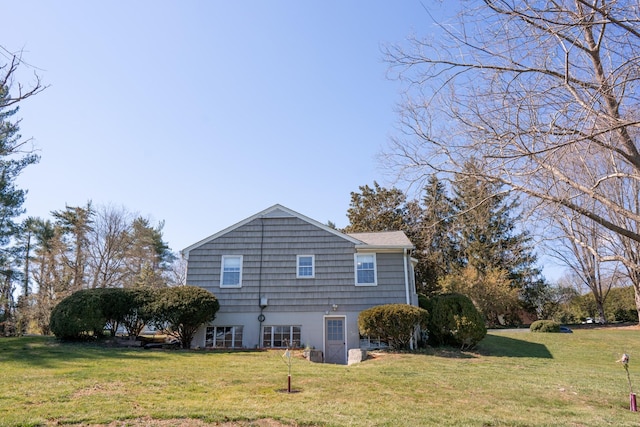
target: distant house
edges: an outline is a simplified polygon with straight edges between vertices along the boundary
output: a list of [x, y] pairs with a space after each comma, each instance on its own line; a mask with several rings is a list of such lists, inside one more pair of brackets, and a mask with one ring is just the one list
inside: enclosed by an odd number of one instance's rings
[[238, 348], [281, 348], [291, 345], [321, 350], [326, 363], [346, 364], [348, 350], [366, 345], [368, 337], [359, 337], [357, 322], [360, 311], [374, 306], [391, 303], [418, 304], [415, 288], [414, 261], [411, 257], [413, 245], [402, 231], [345, 234], [280, 205], [275, 205], [184, 249], [183, 254], [187, 261], [187, 284], [199, 286], [212, 292], [220, 301], [220, 308], [213, 323], [201, 327], [191, 344], [195, 347]]

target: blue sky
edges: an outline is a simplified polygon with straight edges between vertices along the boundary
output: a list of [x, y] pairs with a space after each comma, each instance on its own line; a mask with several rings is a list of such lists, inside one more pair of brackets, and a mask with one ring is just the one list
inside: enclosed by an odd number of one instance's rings
[[[376, 157], [397, 130], [396, 104], [400, 99], [400, 85], [387, 79], [380, 46], [404, 41], [411, 33], [426, 34], [434, 24], [419, 1], [390, 2], [386, 1], [135, 1], [103, 2], [22, 0], [3, 2], [0, 45], [13, 52], [23, 50], [23, 56], [50, 88], [20, 105], [21, 135], [33, 139], [42, 161], [24, 170], [17, 184], [29, 191], [25, 206], [28, 215], [49, 218], [50, 211], [87, 203], [122, 206], [155, 222], [165, 220], [164, 238], [175, 252], [278, 202], [325, 224], [329, 220], [345, 227], [351, 192], [376, 180], [383, 185], [390, 185]], [[33, 69], [21, 68], [20, 83], [29, 84]], [[436, 16], [441, 4], [424, 2]]]

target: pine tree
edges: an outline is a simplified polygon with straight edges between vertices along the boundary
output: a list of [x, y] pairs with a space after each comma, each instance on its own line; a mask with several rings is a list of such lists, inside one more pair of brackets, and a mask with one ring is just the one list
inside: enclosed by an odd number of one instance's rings
[[18, 233], [19, 225], [15, 222], [17, 217], [24, 213], [23, 204], [25, 199], [26, 191], [16, 187], [16, 179], [26, 166], [38, 162], [38, 156], [27, 150], [19, 132], [19, 120], [11, 120], [18, 111], [17, 103], [42, 90], [38, 80], [33, 88], [23, 93], [23, 87], [18, 84], [18, 95], [12, 96], [10, 92], [10, 85], [20, 60], [14, 57], [10, 64], [0, 65], [0, 327], [5, 335], [15, 332], [12, 308], [13, 304], [14, 281], [21, 281], [22, 274], [19, 269], [20, 254], [9, 246], [13, 237]]
[[133, 286], [164, 287], [167, 281], [163, 274], [169, 269], [174, 257], [167, 245], [163, 240], [162, 231], [164, 223], [161, 222], [157, 227], [153, 227], [148, 219], [142, 217], [138, 217], [133, 220], [131, 227], [131, 242], [126, 254], [126, 262], [128, 274], [123, 282], [123, 286], [128, 287]]
[[[502, 287], [497, 278], [504, 278], [510, 287], [519, 291], [521, 300], [526, 304], [528, 289], [538, 287], [541, 283], [540, 271], [535, 265], [537, 259], [531, 246], [531, 239], [526, 231], [519, 231], [517, 227], [519, 218], [516, 214], [519, 203], [508, 198], [508, 194], [502, 191], [499, 184], [482, 180], [481, 166], [476, 162], [468, 161], [460, 173], [456, 174], [453, 184], [453, 220], [451, 226], [456, 248], [456, 254], [453, 264], [455, 274], [461, 274], [466, 270], [467, 275], [472, 271], [480, 278], [474, 281], [476, 287], [487, 286]], [[491, 323], [497, 321], [495, 313], [485, 313]], [[491, 293], [478, 291], [484, 295]], [[518, 307], [512, 306], [514, 312]]]
[[419, 291], [426, 295], [433, 295], [439, 291], [439, 280], [450, 272], [453, 258], [455, 251], [454, 242], [451, 237], [450, 229], [453, 216], [453, 209], [452, 202], [448, 196], [444, 183], [432, 174], [423, 190], [422, 208], [419, 231], [412, 240], [416, 246], [415, 256], [419, 261], [416, 271]]
[[68, 242], [69, 252], [64, 254], [64, 262], [72, 269], [71, 288], [74, 292], [86, 287], [85, 270], [86, 270], [87, 258], [88, 233], [92, 230], [93, 218], [95, 214], [90, 201], [85, 207], [74, 207], [66, 206], [64, 211], [53, 211], [52, 214], [56, 220], [56, 224], [61, 228]]
[[405, 207], [406, 197], [402, 191], [396, 188], [388, 189], [381, 187], [375, 180], [373, 189], [367, 185], [359, 187], [361, 193], [351, 192], [351, 203], [347, 213], [350, 224], [345, 228], [344, 232], [366, 232], [389, 231], [405, 230]]
[[20, 156], [19, 152], [22, 145], [18, 122], [9, 120], [17, 113], [19, 107], [7, 108], [11, 101], [8, 87], [0, 85], [0, 247], [6, 247], [17, 228], [15, 219], [24, 212], [23, 205], [26, 191], [16, 187], [15, 180], [25, 167], [38, 161], [38, 156], [32, 153]]

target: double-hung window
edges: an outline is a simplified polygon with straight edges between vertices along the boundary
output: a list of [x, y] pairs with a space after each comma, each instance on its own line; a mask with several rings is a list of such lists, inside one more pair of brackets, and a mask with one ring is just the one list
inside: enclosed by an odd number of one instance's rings
[[376, 254], [355, 254], [355, 269], [356, 275], [355, 280], [355, 284], [361, 286], [374, 286], [377, 284], [376, 263]]
[[241, 287], [242, 283], [242, 262], [243, 260], [242, 255], [236, 256], [224, 255], [226, 256], [222, 256], [221, 267], [221, 276], [220, 287]]
[[297, 255], [297, 278], [314, 278], [315, 274], [315, 261], [313, 255]]

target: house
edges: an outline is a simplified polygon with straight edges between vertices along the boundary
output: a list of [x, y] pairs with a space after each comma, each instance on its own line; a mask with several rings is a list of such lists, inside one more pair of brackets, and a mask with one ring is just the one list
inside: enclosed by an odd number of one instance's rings
[[219, 300], [220, 308], [213, 322], [200, 328], [191, 345], [195, 347], [238, 348], [282, 348], [291, 345], [321, 350], [326, 363], [346, 364], [348, 350], [361, 348], [357, 322], [360, 311], [374, 306], [392, 303], [418, 304], [415, 288], [414, 261], [411, 257], [412, 244], [403, 232], [343, 233], [280, 205], [275, 205], [182, 250], [183, 255], [187, 260], [187, 284], [201, 287], [213, 293]]

